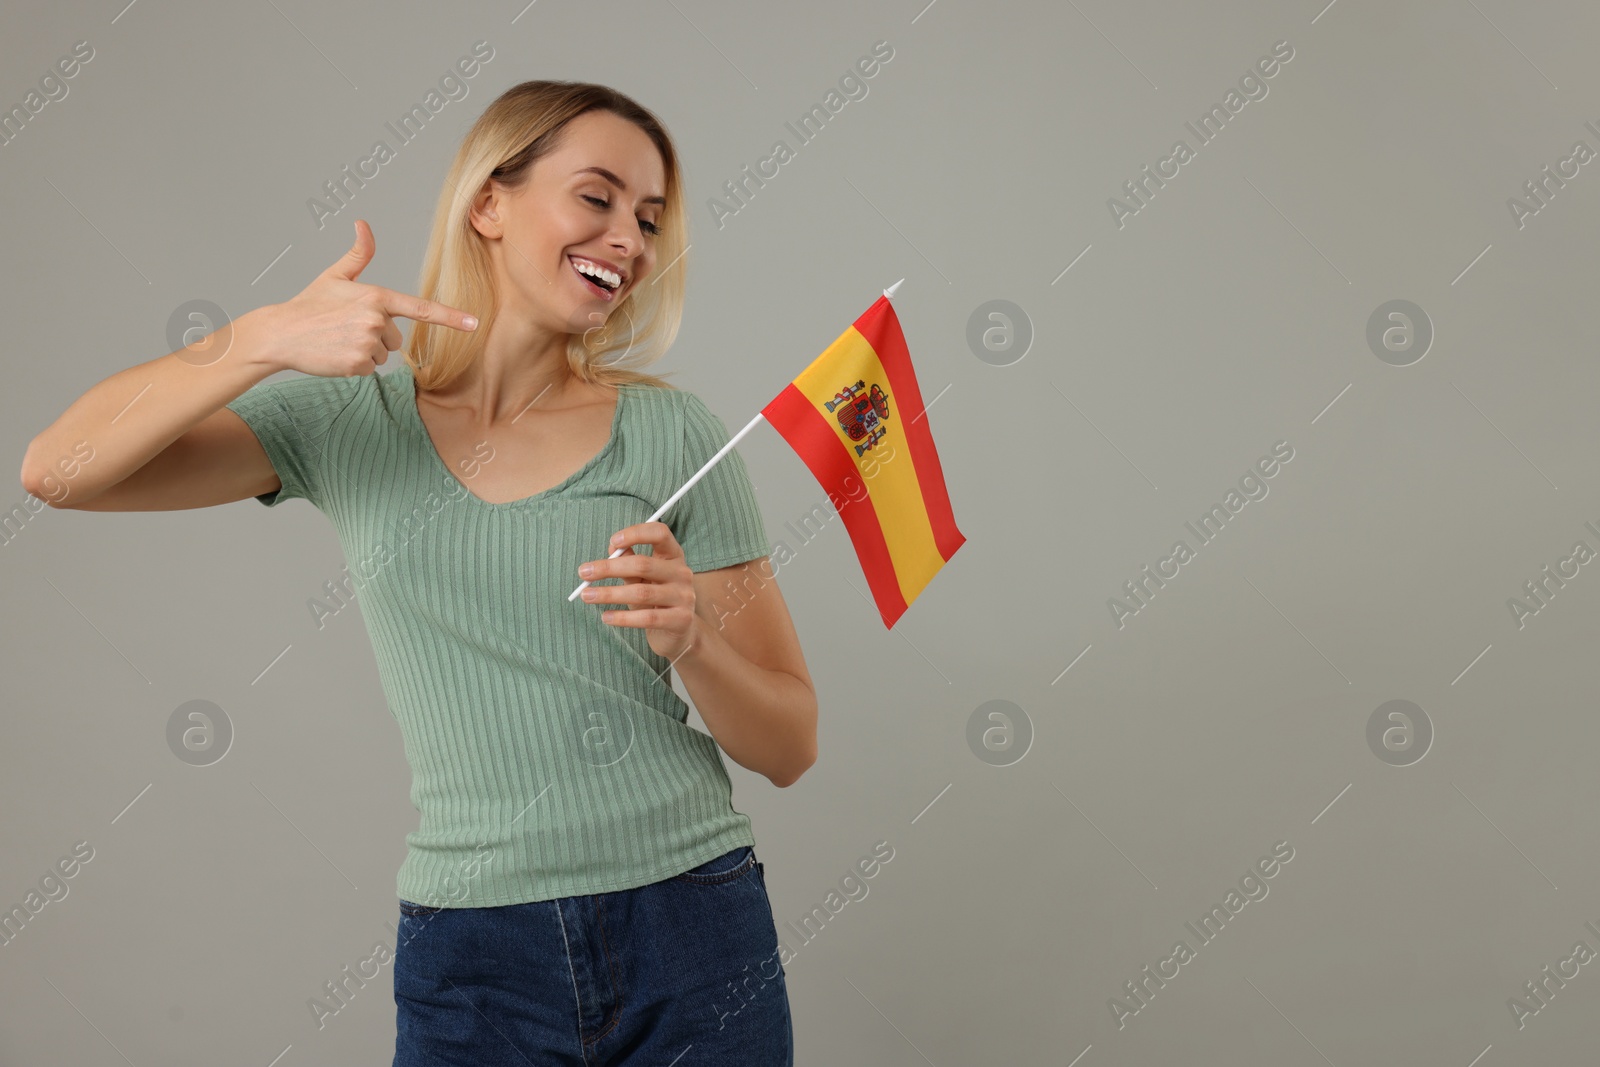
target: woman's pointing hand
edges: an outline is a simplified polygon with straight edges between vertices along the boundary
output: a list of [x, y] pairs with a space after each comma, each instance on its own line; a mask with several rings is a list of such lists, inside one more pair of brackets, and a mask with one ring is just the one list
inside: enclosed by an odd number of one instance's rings
[[323, 377], [368, 375], [403, 343], [395, 318], [405, 318], [466, 331], [476, 329], [477, 320], [463, 311], [447, 305], [357, 280], [375, 253], [375, 243], [369, 225], [357, 219], [355, 245], [288, 302], [263, 308], [268, 348], [276, 365]]

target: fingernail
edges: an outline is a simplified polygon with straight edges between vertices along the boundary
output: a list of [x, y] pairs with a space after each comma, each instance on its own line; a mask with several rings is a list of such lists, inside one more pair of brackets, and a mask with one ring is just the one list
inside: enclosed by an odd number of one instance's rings
[[464, 323], [468, 329], [475, 329], [478, 324], [478, 320], [475, 316], [467, 315], [464, 319]]
[[590, 564], [585, 564], [579, 568], [580, 577], [581, 576], [586, 578], [591, 576], [594, 572], [594, 567]]

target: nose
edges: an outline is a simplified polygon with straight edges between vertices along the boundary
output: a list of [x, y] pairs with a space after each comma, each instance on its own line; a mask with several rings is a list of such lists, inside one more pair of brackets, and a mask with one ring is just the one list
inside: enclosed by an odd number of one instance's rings
[[615, 221], [608, 232], [608, 239], [618, 253], [631, 259], [642, 253], [645, 244], [643, 236], [640, 232], [641, 224], [630, 215], [624, 215], [625, 221]]
[[610, 241], [620, 257], [631, 260], [640, 250], [643, 244], [621, 228], [614, 228], [610, 236]]

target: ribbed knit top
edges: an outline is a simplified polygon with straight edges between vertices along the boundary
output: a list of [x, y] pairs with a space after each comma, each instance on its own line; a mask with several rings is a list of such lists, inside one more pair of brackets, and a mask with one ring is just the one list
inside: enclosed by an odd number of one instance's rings
[[[568, 601], [580, 562], [608, 557], [613, 532], [645, 520], [730, 438], [725, 423], [691, 392], [640, 385], [621, 386], [610, 439], [600, 452], [563, 482], [537, 495], [506, 503], [485, 503], [440, 457], [417, 410], [414, 373], [404, 362], [393, 372], [351, 377], [300, 376], [258, 383], [226, 406], [250, 425], [282, 481], [280, 490], [256, 498], [268, 506], [303, 497], [330, 518], [340, 540], [390, 710], [399, 724], [420, 820], [396, 878], [401, 899], [439, 907], [496, 906], [632, 888], [670, 877], [754, 840], [749, 819], [731, 805], [731, 783], [714, 738], [686, 723], [688, 707], [670, 686], [669, 661], [651, 651], [643, 629], [606, 625], [598, 614], [621, 606]], [[663, 516], [695, 573], [760, 558], [770, 552], [766, 531], [743, 461], [735, 448]]]

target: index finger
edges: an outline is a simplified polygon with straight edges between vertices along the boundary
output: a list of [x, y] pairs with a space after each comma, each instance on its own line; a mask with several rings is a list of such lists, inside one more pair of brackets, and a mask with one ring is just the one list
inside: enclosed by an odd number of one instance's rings
[[380, 286], [373, 286], [379, 291], [381, 304], [385, 312], [391, 315], [467, 331], [474, 330], [479, 322], [475, 317], [465, 312], [447, 305], [416, 296], [399, 292]]
[[616, 533], [610, 541], [610, 547], [614, 550], [621, 550], [637, 544], [649, 544], [653, 545], [652, 554], [665, 558], [674, 558], [683, 556], [681, 547], [666, 524], [658, 520], [626, 527]]

